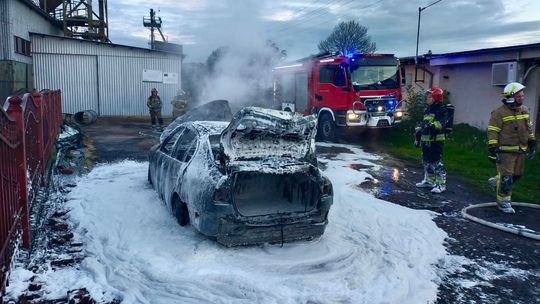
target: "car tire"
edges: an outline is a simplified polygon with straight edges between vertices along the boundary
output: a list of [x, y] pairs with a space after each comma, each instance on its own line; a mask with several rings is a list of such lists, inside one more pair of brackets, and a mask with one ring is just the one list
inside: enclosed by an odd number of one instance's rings
[[186, 203], [180, 201], [180, 199], [176, 197], [173, 201], [172, 204], [172, 211], [177, 221], [180, 226], [184, 226], [188, 225], [190, 221], [189, 216], [188, 208]]
[[335, 137], [335, 129], [336, 127], [331, 115], [327, 114], [323, 114], [319, 120], [317, 134], [319, 138], [319, 140], [324, 141], [334, 141]]

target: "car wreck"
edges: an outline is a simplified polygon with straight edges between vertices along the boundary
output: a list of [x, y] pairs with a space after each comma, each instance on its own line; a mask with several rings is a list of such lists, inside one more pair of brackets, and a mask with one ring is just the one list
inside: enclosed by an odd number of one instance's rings
[[150, 149], [148, 179], [182, 227], [191, 224], [195, 229], [227, 246], [274, 243], [313, 239], [323, 234], [328, 221], [328, 213], [333, 201], [333, 190], [331, 182], [319, 170], [315, 153], [316, 117], [260, 108], [250, 107], [239, 111], [230, 122], [202, 121], [185, 121], [175, 126], [159, 143]]

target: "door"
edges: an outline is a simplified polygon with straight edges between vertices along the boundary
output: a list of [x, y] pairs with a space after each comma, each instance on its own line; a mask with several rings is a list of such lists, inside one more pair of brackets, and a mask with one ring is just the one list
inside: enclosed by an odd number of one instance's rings
[[35, 84], [36, 88], [43, 89], [60, 89], [62, 92], [62, 112], [75, 114], [74, 113], [87, 110], [92, 110], [101, 115], [99, 107], [97, 65], [97, 57], [86, 55], [50, 54], [33, 54]]
[[346, 72], [345, 68], [339, 65], [321, 65], [318, 70], [318, 84], [315, 91], [315, 99], [317, 106], [317, 108], [328, 107], [334, 110], [346, 110], [348, 107], [348, 99], [349, 95], [348, 86], [346, 79]]

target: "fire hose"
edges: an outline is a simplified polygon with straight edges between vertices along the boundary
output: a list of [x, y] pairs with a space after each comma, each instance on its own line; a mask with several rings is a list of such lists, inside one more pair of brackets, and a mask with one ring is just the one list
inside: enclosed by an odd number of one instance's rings
[[[540, 241], [540, 233], [530, 229], [524, 227], [524, 226], [509, 224], [494, 223], [489, 221], [478, 218], [467, 213], [467, 211], [474, 208], [489, 207], [494, 207], [498, 204], [494, 202], [489, 203], [483, 203], [469, 206], [463, 209], [462, 209], [461, 213], [464, 218], [492, 228], [519, 235], [539, 241]], [[512, 206], [519, 206], [540, 209], [540, 205], [526, 203], [514, 202], [513, 201]]]

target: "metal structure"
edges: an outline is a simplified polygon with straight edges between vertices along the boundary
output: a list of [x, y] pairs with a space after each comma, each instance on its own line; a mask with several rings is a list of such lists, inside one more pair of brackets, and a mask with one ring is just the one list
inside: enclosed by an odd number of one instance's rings
[[[101, 0], [96, 1], [90, 0], [40, 0], [39, 3], [41, 8], [55, 18], [63, 22], [64, 36], [103, 42], [110, 42], [109, 35], [108, 23], [107, 0]], [[95, 5], [97, 1], [97, 8]]]
[[0, 104], [0, 174], [2, 178], [0, 185], [0, 295], [3, 294], [11, 262], [11, 258], [19, 239], [22, 238], [22, 245], [27, 249], [31, 244], [29, 213], [37, 193], [43, 184], [48, 161], [52, 160], [53, 146], [56, 138], [59, 133], [61, 121], [61, 91], [50, 91], [46, 90], [41, 92], [36, 91], [19, 96], [15, 95], [8, 98], [5, 104]]
[[150, 9], [150, 16], [143, 17], [143, 23], [144, 27], [149, 27], [151, 31], [151, 36], [150, 45], [151, 49], [155, 49], [155, 36], [154, 31], [157, 29], [160, 34], [163, 41], [163, 42], [167, 42], [167, 40], [163, 34], [161, 30], [162, 22], [161, 17], [156, 17], [155, 15], [155, 11], [152, 9]]

